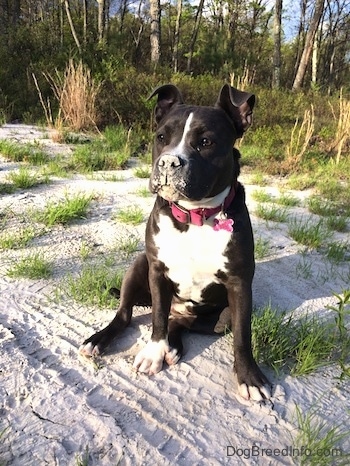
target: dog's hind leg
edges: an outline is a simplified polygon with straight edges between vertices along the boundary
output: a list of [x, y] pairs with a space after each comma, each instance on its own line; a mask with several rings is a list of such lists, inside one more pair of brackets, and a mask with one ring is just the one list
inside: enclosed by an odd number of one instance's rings
[[[137, 257], [135, 261], [125, 274], [120, 292], [120, 305], [114, 318], [107, 326], [84, 341], [79, 350], [82, 355], [89, 356], [96, 356], [102, 354], [118, 334], [119, 334], [129, 325], [132, 315], [132, 310], [134, 305], [142, 305], [147, 306], [151, 305], [151, 298], [148, 283], [148, 262], [145, 254], [143, 253]], [[112, 292], [115, 295], [118, 291], [113, 289]]]

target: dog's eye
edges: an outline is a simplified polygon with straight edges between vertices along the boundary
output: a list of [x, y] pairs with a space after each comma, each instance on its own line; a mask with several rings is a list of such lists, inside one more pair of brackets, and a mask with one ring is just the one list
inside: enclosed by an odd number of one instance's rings
[[158, 142], [159, 142], [163, 144], [164, 144], [165, 138], [164, 134], [158, 134], [157, 137]]
[[212, 144], [210, 140], [207, 138], [202, 138], [197, 147], [197, 150], [200, 151], [201, 149], [201, 148], [209, 146]]

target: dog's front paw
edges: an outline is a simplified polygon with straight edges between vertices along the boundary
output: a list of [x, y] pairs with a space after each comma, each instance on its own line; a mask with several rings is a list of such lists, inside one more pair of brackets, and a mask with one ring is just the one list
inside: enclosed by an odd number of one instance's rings
[[158, 373], [162, 368], [164, 359], [169, 365], [176, 364], [180, 358], [180, 356], [176, 350], [171, 348], [166, 340], [161, 340], [157, 342], [151, 341], [137, 354], [133, 366], [137, 371], [151, 375]]
[[83, 356], [92, 357], [100, 356], [111, 342], [113, 340], [114, 336], [110, 330], [109, 326], [104, 329], [94, 334], [89, 338], [83, 342], [79, 349], [79, 353], [83, 355]]
[[243, 374], [237, 371], [238, 388], [238, 392], [240, 396], [246, 400], [261, 401], [270, 399], [271, 395], [271, 384], [255, 363], [250, 369], [246, 369]]

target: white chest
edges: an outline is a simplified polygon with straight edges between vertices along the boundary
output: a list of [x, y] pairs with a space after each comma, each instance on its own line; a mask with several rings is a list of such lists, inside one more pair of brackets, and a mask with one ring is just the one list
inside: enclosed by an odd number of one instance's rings
[[213, 282], [219, 282], [215, 275], [219, 270], [226, 271], [225, 263], [227, 259], [223, 254], [230, 239], [231, 233], [225, 230], [214, 231], [212, 222], [207, 222], [202, 226], [190, 225], [186, 232], [181, 232], [174, 228], [172, 221], [167, 215], [160, 215], [159, 223], [160, 231], [154, 238], [156, 246], [158, 247], [158, 259], [165, 263], [168, 270], [168, 276], [174, 283], [178, 284], [178, 294], [180, 298], [200, 302], [202, 290], [208, 285]]

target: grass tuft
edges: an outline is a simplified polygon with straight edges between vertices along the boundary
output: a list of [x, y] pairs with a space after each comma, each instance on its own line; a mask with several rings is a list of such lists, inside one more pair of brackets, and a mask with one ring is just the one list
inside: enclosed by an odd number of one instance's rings
[[118, 244], [117, 245], [117, 249], [128, 257], [138, 250], [139, 242], [140, 242], [139, 238], [135, 235], [134, 234], [130, 234], [130, 235], [123, 237], [119, 238]]
[[101, 308], [116, 308], [118, 304], [118, 299], [113, 296], [110, 292], [110, 288], [115, 288], [120, 289], [121, 284], [124, 273], [123, 271], [114, 272], [111, 268], [103, 264], [101, 265], [85, 265], [78, 276], [69, 275], [62, 284], [63, 292], [68, 292], [69, 296], [80, 303], [88, 305], [95, 305]]
[[151, 174], [151, 167], [147, 166], [140, 166], [136, 168], [135, 168], [133, 172], [135, 177], [145, 179], [149, 178]]
[[51, 262], [47, 261], [40, 253], [35, 253], [20, 260], [8, 271], [7, 275], [13, 278], [23, 278], [36, 279], [49, 278], [52, 274], [52, 266]]
[[27, 167], [20, 167], [18, 171], [13, 171], [8, 175], [8, 179], [12, 182], [14, 187], [17, 188], [26, 189], [37, 186], [41, 184], [46, 184], [50, 181], [48, 175], [43, 176], [45, 177], [40, 177], [40, 175], [31, 173]]
[[286, 210], [279, 207], [273, 206], [275, 205], [267, 206], [263, 204], [258, 204], [254, 212], [258, 217], [262, 218], [267, 221], [282, 222], [286, 222], [288, 214]]
[[36, 145], [28, 143], [26, 144], [19, 144], [12, 141], [4, 139], [5, 140], [0, 140], [0, 153], [9, 160], [16, 162], [25, 162], [29, 163], [33, 165], [43, 165], [49, 161], [49, 155], [41, 149]]
[[264, 191], [260, 190], [254, 190], [252, 193], [252, 197], [255, 201], [264, 203], [267, 202], [272, 202], [273, 200], [273, 196], [270, 194]]
[[259, 237], [255, 239], [255, 247], [254, 251], [256, 260], [260, 260], [269, 255], [270, 247], [269, 241], [260, 237]]
[[277, 373], [281, 370], [287, 370], [294, 376], [299, 376], [309, 374], [326, 365], [333, 363], [338, 364], [342, 370], [342, 377], [350, 376], [350, 368], [346, 366], [350, 349], [350, 338], [345, 323], [345, 317], [350, 314], [349, 306], [350, 302], [350, 290], [345, 290], [342, 296], [336, 295], [339, 300], [336, 306], [328, 307], [337, 313], [333, 321], [322, 321], [316, 316], [306, 316], [296, 320], [292, 314], [273, 309], [270, 304], [254, 312], [252, 318], [252, 345], [254, 357], [260, 362], [272, 367]]
[[12, 194], [15, 190], [16, 189], [14, 185], [9, 183], [0, 183], [0, 194]]
[[143, 222], [144, 218], [144, 214], [142, 210], [142, 209], [137, 206], [132, 206], [125, 208], [118, 211], [114, 218], [120, 221], [121, 222], [133, 225], [137, 225]]
[[48, 226], [52, 226], [56, 224], [66, 224], [77, 219], [85, 219], [88, 208], [93, 196], [93, 195], [78, 194], [71, 197], [66, 196], [62, 201], [56, 202], [49, 202], [44, 210], [37, 213], [37, 220]]
[[339, 446], [342, 441], [348, 438], [349, 434], [348, 429], [344, 428], [343, 424], [334, 425], [330, 424], [328, 420], [324, 420], [318, 413], [319, 409], [313, 405], [304, 415], [299, 406], [296, 405], [296, 409], [295, 413], [298, 430], [297, 434], [293, 440], [294, 445], [300, 452], [304, 451], [304, 455], [300, 455], [300, 466], [317, 466], [348, 465], [350, 455], [345, 453]]
[[288, 233], [296, 242], [311, 248], [319, 248], [325, 241], [329, 236], [329, 232], [325, 227], [323, 222], [313, 223], [313, 220], [309, 218], [310, 219], [305, 220], [295, 218], [290, 221], [288, 228]]
[[33, 227], [27, 227], [23, 229], [15, 232], [4, 232], [0, 237], [0, 249], [19, 249], [27, 246], [30, 241], [37, 236], [41, 234], [41, 233], [38, 234]]
[[130, 140], [131, 132], [121, 126], [116, 127], [107, 127], [101, 137], [95, 139], [89, 144], [82, 145], [76, 148], [71, 159], [69, 168], [75, 170], [87, 172], [103, 170], [113, 170], [125, 168], [131, 153], [131, 144]]
[[283, 194], [275, 200], [275, 202], [286, 207], [295, 207], [300, 205], [300, 200], [296, 197], [291, 194]]

